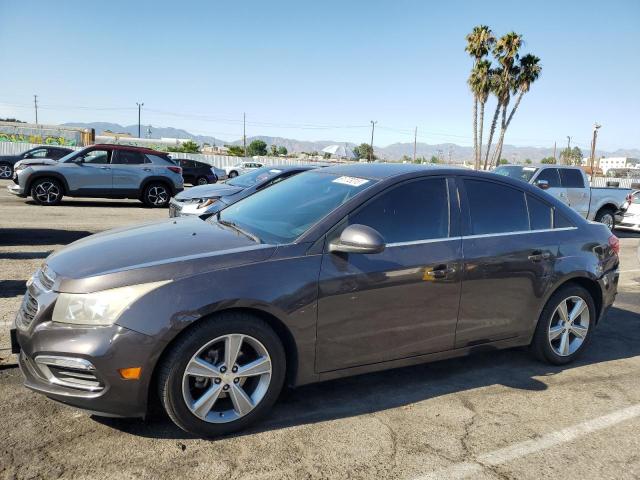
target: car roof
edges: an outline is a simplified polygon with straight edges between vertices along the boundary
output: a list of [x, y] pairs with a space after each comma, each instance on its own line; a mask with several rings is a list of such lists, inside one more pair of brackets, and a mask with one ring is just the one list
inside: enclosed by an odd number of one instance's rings
[[508, 164], [498, 166], [500, 167], [515, 168], [552, 168], [573, 169], [577, 169], [582, 170], [581, 166], [573, 165], [549, 164], [529, 164], [523, 165]]
[[137, 151], [142, 153], [159, 154], [164, 156], [168, 156], [167, 152], [163, 152], [155, 150], [150, 148], [144, 147], [127, 145], [117, 144], [94, 144], [89, 147], [96, 148], [103, 148], [115, 150], [124, 150]]
[[343, 164], [322, 168], [322, 173], [329, 173], [338, 175], [362, 177], [380, 180], [384, 179], [412, 173], [423, 173], [426, 171], [434, 172], [434, 174], [443, 174], [449, 171], [455, 171], [456, 173], [472, 171], [458, 167], [431, 165], [392, 163], [354, 163], [350, 164]]
[[314, 165], [263, 165], [262, 169], [263, 168], [281, 170], [284, 172], [295, 170], [300, 171], [304, 171], [319, 168]]

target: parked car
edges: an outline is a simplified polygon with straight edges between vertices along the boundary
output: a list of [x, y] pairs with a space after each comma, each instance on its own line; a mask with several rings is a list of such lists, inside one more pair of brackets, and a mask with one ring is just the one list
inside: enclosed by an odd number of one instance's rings
[[615, 219], [630, 192], [630, 189], [612, 188], [592, 188], [584, 171], [579, 167], [555, 165], [530, 166], [504, 165], [496, 168], [495, 173], [524, 181], [537, 186], [546, 191], [576, 211], [584, 218], [605, 224], [612, 230], [615, 226]]
[[239, 201], [206, 220], [196, 217], [174, 219], [116, 230], [81, 239], [51, 255], [31, 279], [12, 336], [27, 387], [59, 401], [106, 415], [145, 416], [150, 396], [157, 395], [171, 419], [183, 430], [206, 437], [242, 429], [264, 415], [275, 402], [284, 384], [293, 386], [497, 349], [528, 345], [539, 359], [558, 366], [570, 362], [582, 353], [617, 295], [619, 241], [604, 225], [588, 222], [562, 202], [536, 187], [496, 174], [405, 164], [351, 164], [307, 171]]
[[73, 152], [57, 161], [49, 159], [39, 159], [21, 160], [15, 164], [14, 184], [8, 187], [9, 192], [22, 197], [31, 196], [34, 201], [41, 205], [57, 205], [65, 195], [73, 197], [122, 198], [137, 198], [150, 207], [167, 207], [170, 197], [183, 190], [182, 170], [165, 153], [146, 148], [121, 145], [98, 144]]
[[226, 183], [199, 186], [183, 191], [171, 199], [169, 207], [169, 217], [211, 215], [244, 198], [258, 191], [271, 186], [294, 175], [317, 167], [300, 165], [294, 166], [285, 166], [263, 167], [241, 176], [230, 179]]
[[264, 164], [258, 162], [250, 161], [244, 161], [234, 165], [221, 167], [226, 172], [228, 177], [232, 178], [237, 176], [259, 168], [263, 168]]
[[625, 229], [637, 231], [640, 231], [640, 190], [634, 190], [629, 196], [622, 209], [616, 219], [616, 228]]
[[183, 181], [192, 185], [205, 185], [215, 183], [220, 180], [225, 180], [227, 177], [225, 170], [213, 166], [202, 162], [188, 159], [173, 159], [174, 162], [182, 168]]
[[56, 160], [61, 158], [75, 151], [69, 148], [53, 146], [38, 146], [30, 149], [20, 154], [14, 155], [8, 155], [0, 156], [0, 179], [11, 179], [13, 175], [13, 170], [14, 166], [18, 161], [28, 159], [37, 159], [46, 158]]

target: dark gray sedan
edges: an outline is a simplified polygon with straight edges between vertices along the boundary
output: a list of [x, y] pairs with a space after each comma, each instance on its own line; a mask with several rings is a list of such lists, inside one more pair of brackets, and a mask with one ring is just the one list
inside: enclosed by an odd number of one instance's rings
[[156, 393], [169, 416], [182, 429], [203, 436], [215, 436], [246, 427], [270, 410], [285, 383], [292, 386], [464, 355], [481, 350], [529, 345], [537, 358], [560, 366], [573, 360], [583, 351], [617, 294], [619, 240], [603, 225], [590, 223], [543, 191], [516, 180], [485, 173], [407, 165], [372, 164], [339, 166], [308, 171], [237, 202], [206, 221], [199, 218], [175, 219], [97, 234], [74, 243], [50, 256], [29, 282], [13, 335], [26, 386], [58, 401], [105, 415], [143, 416]]

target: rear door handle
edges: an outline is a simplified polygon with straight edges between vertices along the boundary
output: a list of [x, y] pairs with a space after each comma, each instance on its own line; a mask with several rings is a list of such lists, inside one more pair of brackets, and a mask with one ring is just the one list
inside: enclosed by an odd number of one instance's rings
[[153, 171], [149, 168], [143, 168], [143, 171], [149, 172]]
[[100, 169], [105, 170], [110, 170], [110, 167], [100, 167]]
[[446, 265], [440, 265], [430, 270], [426, 270], [424, 274], [424, 279], [442, 279], [452, 274], [456, 271], [453, 267]]
[[527, 258], [531, 261], [536, 262], [548, 259], [552, 256], [549, 252], [534, 251]]

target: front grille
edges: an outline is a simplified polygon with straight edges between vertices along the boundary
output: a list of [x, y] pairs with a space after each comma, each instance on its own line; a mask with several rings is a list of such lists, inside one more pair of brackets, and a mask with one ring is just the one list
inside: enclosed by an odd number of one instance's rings
[[38, 311], [39, 306], [37, 300], [33, 297], [29, 291], [27, 291], [24, 296], [22, 306], [22, 314], [23, 322], [26, 326], [30, 324], [33, 320]]
[[47, 268], [46, 267], [38, 270], [38, 278], [42, 286], [47, 290], [52, 290], [55, 280]]

